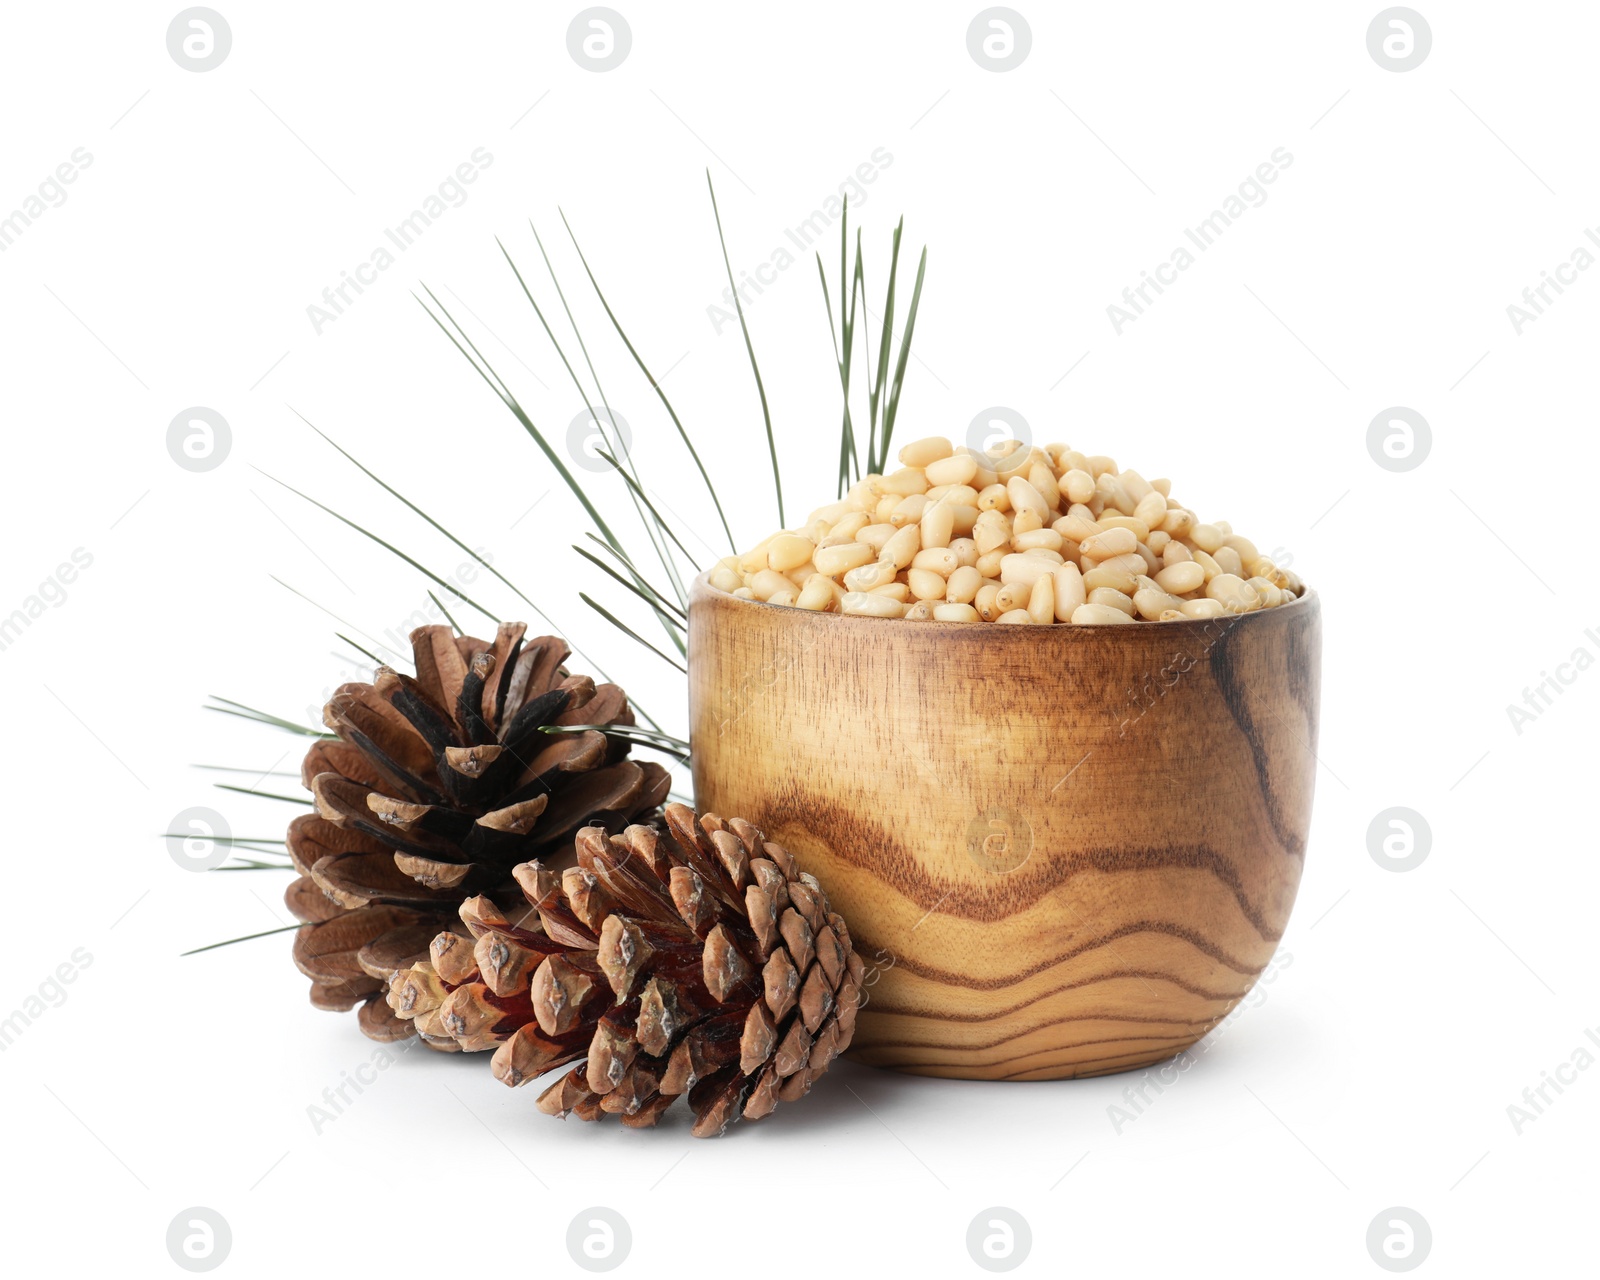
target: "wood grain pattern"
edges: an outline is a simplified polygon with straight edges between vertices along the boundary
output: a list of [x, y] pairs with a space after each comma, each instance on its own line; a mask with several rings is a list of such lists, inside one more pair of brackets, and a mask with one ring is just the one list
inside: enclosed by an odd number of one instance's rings
[[850, 1056], [863, 1063], [929, 1075], [994, 1079], [1051, 1079], [1137, 1069], [1179, 1053], [1216, 1025], [1252, 987], [1282, 936], [1300, 880], [1313, 796], [1320, 660], [1320, 605], [1313, 593], [1290, 605], [1241, 617], [1116, 627], [920, 623], [812, 613], [733, 599], [698, 580], [691, 595], [688, 675], [697, 806], [753, 820], [817, 875], [851, 928], [872, 982]]

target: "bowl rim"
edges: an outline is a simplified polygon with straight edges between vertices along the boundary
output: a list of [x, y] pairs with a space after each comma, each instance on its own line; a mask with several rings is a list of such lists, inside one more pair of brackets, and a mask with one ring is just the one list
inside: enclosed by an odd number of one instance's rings
[[[843, 614], [832, 611], [801, 610], [791, 606], [775, 605], [759, 600], [745, 600], [713, 586], [709, 581], [711, 570], [705, 570], [691, 581], [690, 605], [698, 598], [769, 610], [799, 613], [812, 620], [829, 620], [836, 625], [896, 626], [905, 619]], [[1214, 627], [1218, 622], [1230, 621], [1234, 626], [1252, 619], [1295, 616], [1300, 612], [1299, 606], [1321, 602], [1317, 592], [1308, 585], [1303, 594], [1290, 603], [1240, 614], [1225, 614], [1209, 618], [1193, 618], [1135, 626], [1133, 634], [1144, 634], [1154, 627], [1160, 627], [1163, 634], [1172, 634], [1195, 628]], [[982, 620], [975, 622], [940, 622], [925, 620], [942, 628], [986, 628], [1029, 635], [1035, 629], [1058, 635], [1129, 635], [1121, 626], [1061, 623], [1016, 625]]]

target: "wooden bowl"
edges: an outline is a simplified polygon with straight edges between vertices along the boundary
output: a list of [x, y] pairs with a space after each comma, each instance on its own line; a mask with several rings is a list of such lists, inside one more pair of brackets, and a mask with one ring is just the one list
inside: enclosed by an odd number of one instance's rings
[[1320, 605], [1314, 594], [1273, 610], [1212, 620], [1108, 627], [917, 623], [816, 613], [739, 600], [698, 580], [690, 601], [689, 682], [695, 792], [701, 808], [754, 821], [818, 877], [867, 963], [870, 988], [849, 1056], [863, 1063], [927, 1075], [989, 1079], [1055, 1079], [1137, 1069], [1173, 1056], [1211, 1030], [1251, 988], [1281, 939], [1300, 880], [1313, 796], [1320, 670]]

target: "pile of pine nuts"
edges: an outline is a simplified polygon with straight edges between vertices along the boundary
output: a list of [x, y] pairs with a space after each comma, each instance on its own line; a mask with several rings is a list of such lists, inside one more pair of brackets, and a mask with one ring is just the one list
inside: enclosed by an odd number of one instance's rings
[[802, 528], [775, 533], [744, 555], [724, 558], [710, 573], [711, 585], [736, 597], [803, 609], [888, 618], [957, 622], [1114, 624], [1207, 618], [1275, 607], [1300, 597], [1304, 585], [1222, 521], [1204, 522], [1170, 496], [1170, 480], [1148, 480], [1104, 456], [1087, 456], [1062, 444], [1030, 448], [1011, 440], [980, 453], [935, 436], [907, 445], [898, 454], [903, 467], [887, 476], [866, 475], [842, 499], [814, 512]]

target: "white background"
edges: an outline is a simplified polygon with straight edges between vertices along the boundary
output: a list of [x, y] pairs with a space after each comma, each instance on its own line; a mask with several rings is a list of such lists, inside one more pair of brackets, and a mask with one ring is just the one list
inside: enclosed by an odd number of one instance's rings
[[[93, 960], [3, 1051], [9, 1267], [168, 1275], [167, 1224], [189, 1205], [220, 1212], [234, 1235], [222, 1275], [486, 1267], [578, 1275], [564, 1242], [575, 1213], [605, 1204], [631, 1223], [627, 1274], [978, 1274], [963, 1241], [979, 1211], [1006, 1205], [1032, 1224], [1025, 1274], [1380, 1275], [1364, 1244], [1369, 1221], [1396, 1204], [1423, 1214], [1434, 1236], [1424, 1273], [1501, 1276], [1589, 1268], [1600, 1069], [1586, 1070], [1519, 1134], [1506, 1112], [1600, 1025], [1594, 958], [1593, 715], [1600, 675], [1586, 672], [1519, 734], [1505, 711], [1600, 627], [1592, 574], [1593, 371], [1600, 271], [1588, 271], [1518, 336], [1505, 310], [1600, 224], [1592, 4], [1424, 4], [1434, 47], [1415, 71], [1385, 71], [1365, 47], [1377, 3], [1027, 6], [1032, 52], [1013, 72], [983, 70], [965, 45], [978, 4], [626, 4], [632, 53], [603, 75], [569, 57], [565, 32], [579, 6], [220, 4], [234, 43], [215, 71], [182, 70], [164, 44], [176, 7], [134, 3], [14, 7], [0, 59], [0, 211], [19, 207], [80, 146], [93, 161], [0, 255], [6, 486], [0, 616], [21, 607], [78, 547], [94, 561], [0, 656], [7, 735], [9, 906], [0, 1016], [24, 1005], [79, 947]], [[191, 875], [158, 836], [188, 806], [215, 806], [239, 835], [276, 835], [291, 807], [216, 790], [194, 763], [293, 770], [298, 742], [199, 709], [213, 693], [304, 719], [350, 671], [332, 621], [269, 574], [380, 640], [425, 602], [425, 579], [266, 477], [292, 482], [447, 574], [465, 558], [323, 445], [291, 405], [478, 547], [671, 726], [684, 725], [680, 677], [595, 619], [575, 597], [598, 577], [566, 550], [587, 526], [533, 445], [408, 294], [424, 281], [456, 312], [556, 441], [582, 406], [493, 242], [497, 234], [552, 305], [527, 218], [543, 233], [641, 462], [682, 523], [713, 544], [717, 527], [644, 383], [598, 312], [556, 216], [564, 208], [620, 314], [705, 452], [744, 542], [776, 527], [759, 407], [738, 331], [707, 318], [725, 284], [702, 170], [715, 179], [735, 270], [754, 270], [879, 147], [890, 157], [860, 207], [879, 298], [894, 219], [930, 263], [898, 435], [960, 434], [984, 406], [1013, 406], [1035, 432], [1174, 480], [1180, 498], [1286, 555], [1323, 596], [1326, 623], [1319, 795], [1300, 900], [1266, 996], [1211, 1039], [1195, 1068], [1120, 1132], [1108, 1116], [1129, 1078], [1015, 1086], [920, 1080], [840, 1064], [805, 1102], [711, 1144], [690, 1140], [683, 1116], [651, 1133], [549, 1121], [474, 1061], [409, 1054], [317, 1133], [307, 1110], [373, 1055], [349, 1018], [311, 1010], [282, 935], [179, 960], [180, 950], [283, 924], [279, 874]], [[838, 395], [814, 264], [799, 260], [750, 307], [794, 517], [830, 497]], [[1105, 312], [1279, 146], [1294, 162], [1223, 238], [1119, 337]], [[493, 163], [393, 267], [318, 335], [306, 311], [480, 146]], [[1384, 471], [1366, 452], [1368, 422], [1394, 404], [1428, 419], [1433, 450], [1415, 471]], [[168, 422], [196, 404], [225, 416], [233, 446], [215, 471], [185, 471], [166, 452]], [[1399, 804], [1425, 815], [1433, 849], [1414, 872], [1384, 870], [1367, 852], [1373, 816]], [[624, 502], [614, 478], [591, 477], [600, 501]], [[484, 604], [510, 617], [515, 598], [486, 588]]]

